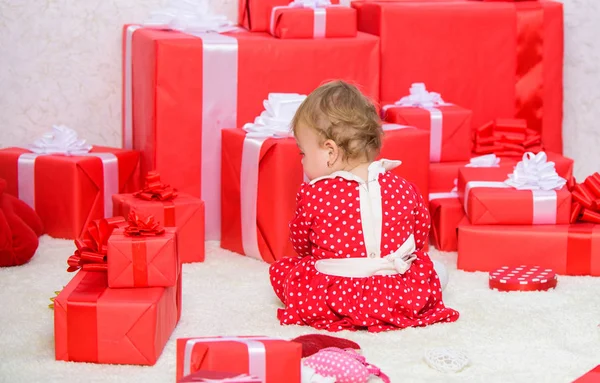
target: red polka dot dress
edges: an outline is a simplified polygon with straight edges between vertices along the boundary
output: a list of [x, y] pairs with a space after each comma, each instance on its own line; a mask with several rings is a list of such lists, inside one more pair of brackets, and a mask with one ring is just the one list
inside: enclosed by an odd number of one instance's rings
[[433, 264], [427, 253], [422, 249], [428, 239], [429, 229], [429, 214], [422, 197], [412, 184], [388, 171], [400, 163], [396, 161], [381, 160], [371, 163], [367, 182], [348, 172], [336, 172], [329, 176], [316, 179], [302, 185], [297, 197], [297, 210], [290, 224], [290, 238], [298, 257], [283, 258], [270, 266], [270, 277], [274, 291], [286, 307], [277, 312], [281, 324], [306, 325], [330, 331], [351, 330], [366, 330], [376, 332], [409, 327], [424, 326], [439, 322], [453, 322], [459, 318], [458, 312], [444, 306], [439, 279], [433, 268]]

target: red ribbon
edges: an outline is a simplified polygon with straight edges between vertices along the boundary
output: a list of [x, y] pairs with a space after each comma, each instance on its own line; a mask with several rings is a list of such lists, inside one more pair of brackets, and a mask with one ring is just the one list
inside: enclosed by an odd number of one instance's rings
[[566, 271], [568, 275], [588, 275], [591, 273], [592, 243], [594, 224], [584, 223], [569, 225], [567, 249], [567, 262]]
[[487, 123], [475, 130], [474, 139], [474, 153], [478, 155], [492, 154], [493, 153], [499, 156], [521, 156], [526, 152], [532, 152], [537, 153], [543, 149], [541, 142], [541, 135], [533, 130], [527, 128], [527, 123], [521, 119], [498, 119]]
[[576, 183], [575, 178], [571, 178], [567, 183], [567, 187], [571, 192], [573, 201], [572, 205], [570, 223], [581, 222], [586, 222], [600, 224], [600, 174], [596, 172], [590, 176], [582, 183]]
[[141, 237], [158, 236], [164, 234], [165, 230], [158, 221], [155, 221], [154, 216], [150, 215], [145, 218], [141, 218], [136, 212], [130, 210], [128, 218], [128, 226], [125, 228], [124, 233], [126, 236], [135, 237]]
[[145, 185], [144, 189], [133, 194], [135, 197], [146, 200], [165, 201], [170, 201], [177, 197], [176, 190], [170, 187], [169, 185], [161, 183], [160, 178], [160, 174], [157, 172], [149, 172], [145, 178]]
[[91, 222], [82, 236], [74, 241], [77, 249], [74, 254], [68, 258], [67, 263], [69, 266], [67, 272], [73, 272], [79, 269], [90, 271], [107, 271], [107, 266], [106, 259], [108, 239], [114, 230], [125, 222], [124, 217], [115, 217], [108, 219], [99, 219]]

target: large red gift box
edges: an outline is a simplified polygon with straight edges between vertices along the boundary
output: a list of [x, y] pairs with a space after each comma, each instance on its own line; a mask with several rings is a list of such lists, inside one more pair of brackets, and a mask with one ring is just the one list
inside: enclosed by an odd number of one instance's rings
[[[296, 207], [296, 195], [303, 180], [303, 173], [300, 154], [294, 138], [271, 138], [261, 141], [247, 138], [244, 129], [227, 129], [222, 131], [223, 137], [222, 166], [222, 229], [221, 247], [242, 254], [271, 263], [284, 257], [295, 255], [289, 237], [289, 222], [293, 217]], [[428, 164], [429, 132], [414, 128], [386, 130], [380, 158], [397, 159], [404, 163], [392, 171], [414, 183], [420, 191], [427, 195], [428, 174], [422, 171]], [[243, 158], [249, 159], [244, 163]]]
[[126, 235], [124, 230], [114, 232], [108, 240], [107, 252], [108, 280], [108, 286], [112, 288], [157, 287], [168, 287], [176, 285], [178, 276], [179, 264], [176, 241], [176, 228], [168, 228], [160, 235], [134, 237]]
[[[286, 6], [290, 4], [292, 0], [240, 0], [238, 3], [238, 21], [240, 25], [249, 30], [255, 32], [264, 32], [269, 30], [273, 8]], [[342, 4], [349, 5], [350, 1], [348, 0], [331, 0], [330, 3], [334, 5], [338, 5]]]
[[304, 8], [291, 7], [283, 6], [274, 8], [271, 22], [270, 31], [273, 36], [284, 39], [309, 38], [328, 38], [355, 37], [357, 34], [357, 20], [356, 9], [342, 6], [336, 6], [316, 9], [308, 7]]
[[457, 268], [468, 271], [491, 271], [503, 266], [514, 267], [521, 265], [536, 265], [554, 270], [557, 274], [570, 275], [587, 275], [600, 276], [600, 225], [585, 223], [565, 225], [473, 225], [464, 222], [459, 225]]
[[114, 215], [127, 217], [131, 211], [147, 216], [154, 216], [162, 226], [176, 228], [176, 245], [180, 263], [204, 262], [205, 256], [205, 243], [204, 232], [205, 205], [203, 201], [198, 198], [182, 193], [178, 193], [177, 197], [169, 201], [152, 201], [141, 199], [132, 194], [118, 194], [113, 196]]
[[200, 370], [215, 371], [224, 371], [257, 376], [265, 383], [300, 383], [301, 369], [302, 345], [294, 342], [267, 337], [258, 336], [254, 337], [226, 337], [204, 338], [187, 338], [177, 339], [177, 370], [176, 375], [178, 379]]
[[465, 215], [463, 206], [460, 202], [457, 197], [445, 198], [434, 199], [430, 201], [429, 207], [431, 219], [431, 224], [430, 241], [436, 249], [449, 252], [453, 251], [457, 251], [458, 247], [457, 232], [460, 222], [464, 219]]
[[211, 33], [192, 35], [177, 32], [130, 26], [124, 28], [124, 146], [142, 151], [141, 172], [159, 171], [167, 184], [176, 185], [180, 191], [202, 198], [206, 203], [206, 239], [220, 239], [220, 184], [221, 128], [240, 128], [246, 123], [252, 122], [264, 109], [263, 104], [269, 93], [291, 93], [308, 94], [325, 81], [340, 79], [355, 83], [368, 96], [376, 100], [379, 93], [379, 38], [361, 32], [354, 38], [326, 39], [278, 39], [266, 33], [252, 33], [240, 30], [223, 34]]
[[459, 199], [471, 224], [512, 224], [516, 225], [539, 224], [566, 224], [570, 223], [571, 207], [571, 194], [565, 186], [557, 190], [518, 190], [504, 183], [507, 179], [512, 170], [507, 170], [505, 166], [496, 168], [463, 168], [459, 170], [458, 185], [457, 185]]
[[79, 271], [55, 299], [54, 304], [55, 360], [99, 363], [104, 364], [121, 364], [154, 365], [159, 357], [178, 321], [178, 296], [177, 287], [166, 287], [115, 289], [108, 288], [106, 272], [90, 271]]
[[476, 128], [496, 118], [524, 118], [529, 128], [541, 134], [545, 150], [562, 153], [563, 51], [563, 8], [561, 3], [550, 1], [499, 2], [463, 1], [425, 2], [356, 2], [359, 30], [381, 37], [381, 100], [399, 100], [414, 81], [423, 82], [447, 99], [473, 111], [472, 127]]
[[136, 151], [94, 146], [87, 155], [70, 156], [62, 155], [35, 155], [23, 148], [12, 148], [0, 149], [0, 177], [7, 181], [6, 192], [15, 196], [32, 206], [43, 222], [46, 233], [53, 237], [72, 239], [79, 237], [91, 221], [106, 217], [112, 217], [112, 194], [129, 192], [139, 188], [139, 152]]
[[200, 370], [178, 380], [178, 383], [194, 383], [192, 382], [200, 383], [204, 382], [205, 383], [260, 383], [264, 382], [260, 378], [244, 374], [240, 374], [227, 372], [211, 371]]
[[430, 162], [443, 162], [464, 160], [468, 160], [471, 155], [471, 111], [456, 105], [443, 105], [435, 107], [435, 113], [439, 113], [442, 120], [442, 125], [434, 124], [434, 112], [424, 108], [414, 107], [395, 106], [389, 104], [383, 107], [386, 121], [399, 124], [412, 126], [430, 131]]

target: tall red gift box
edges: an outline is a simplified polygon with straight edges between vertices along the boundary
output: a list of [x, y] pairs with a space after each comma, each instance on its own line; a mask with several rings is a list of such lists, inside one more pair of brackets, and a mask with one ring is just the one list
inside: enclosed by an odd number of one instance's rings
[[202, 198], [206, 203], [206, 235], [209, 240], [220, 239], [220, 178], [221, 128], [240, 128], [258, 116], [269, 93], [293, 93], [308, 94], [325, 81], [339, 79], [357, 84], [366, 95], [376, 100], [379, 93], [379, 38], [361, 32], [354, 38], [328, 39], [278, 39], [266, 33], [252, 33], [240, 30], [223, 34], [211, 33], [192, 35], [176, 32], [129, 26], [124, 29], [124, 145], [142, 151], [141, 172], [159, 171], [167, 184], [176, 185], [180, 191]]
[[177, 287], [166, 287], [119, 289], [110, 289], [107, 285], [107, 276], [106, 272], [90, 271], [79, 271], [55, 299], [54, 305], [55, 356], [57, 360], [109, 364], [123, 364], [154, 365], [161, 354], [163, 349], [178, 321]]
[[23, 200], [33, 207], [42, 220], [46, 233], [53, 237], [71, 239], [79, 237], [90, 222], [96, 219], [112, 216], [112, 194], [129, 192], [139, 188], [139, 170], [138, 166], [140, 154], [136, 151], [95, 146], [85, 155], [70, 156], [62, 155], [40, 155], [36, 157], [28, 150], [21, 148], [10, 148], [0, 149], [0, 177], [7, 181], [6, 192]]
[[177, 339], [177, 380], [199, 370], [216, 371], [225, 371], [258, 376], [265, 383], [300, 383], [301, 369], [302, 345], [294, 342], [261, 336], [254, 337], [226, 337], [204, 338], [187, 338]]
[[570, 275], [585, 275], [600, 276], [600, 225], [585, 223], [580, 223], [569, 225], [472, 225], [464, 221], [459, 227], [457, 268], [467, 271], [491, 271], [503, 266], [514, 267], [521, 265], [536, 265], [554, 270], [557, 274]]
[[273, 36], [286, 39], [303, 38], [328, 38], [355, 37], [357, 34], [357, 17], [355, 8], [339, 6], [328, 7], [315, 9], [308, 7], [297, 8], [284, 6], [284, 7], [274, 7], [270, 28], [270, 32]]
[[434, 199], [430, 201], [429, 208], [431, 219], [431, 224], [430, 241], [436, 249], [449, 252], [453, 251], [457, 251], [458, 247], [457, 232], [459, 225], [465, 216], [464, 209], [457, 197], [452, 198], [444, 198]]
[[[222, 166], [222, 232], [221, 247], [242, 254], [271, 263], [284, 257], [295, 255], [289, 237], [289, 222], [293, 217], [296, 207], [296, 195], [303, 180], [303, 173], [299, 151], [294, 138], [269, 138], [262, 142], [247, 138], [244, 129], [227, 129], [222, 131], [223, 137]], [[404, 163], [392, 171], [414, 183], [420, 191], [426, 195], [428, 178], [427, 172], [422, 171], [428, 164], [429, 132], [413, 128], [386, 130], [380, 158], [397, 159]]]
[[166, 227], [176, 228], [176, 244], [180, 263], [204, 262], [205, 256], [205, 241], [204, 232], [205, 205], [203, 201], [198, 198], [182, 193], [178, 193], [177, 197], [169, 201], [150, 201], [138, 198], [133, 194], [119, 194], [113, 196], [114, 215], [127, 217], [131, 211], [147, 216], [154, 216], [160, 224]]
[[473, 127], [476, 128], [496, 118], [509, 118], [514, 117], [526, 119], [530, 129], [540, 133], [546, 150], [562, 153], [563, 51], [563, 8], [561, 3], [552, 1], [498, 2], [464, 1], [438, 2], [357, 2], [359, 30], [381, 37], [381, 100], [398, 100], [413, 82], [422, 82], [449, 100], [473, 111]]

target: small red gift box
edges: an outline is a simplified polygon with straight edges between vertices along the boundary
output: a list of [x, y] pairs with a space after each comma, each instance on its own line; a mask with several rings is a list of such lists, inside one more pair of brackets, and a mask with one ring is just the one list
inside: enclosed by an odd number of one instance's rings
[[397, 106], [390, 103], [383, 108], [386, 121], [399, 124], [407, 125], [430, 131], [430, 162], [442, 162], [468, 160], [471, 155], [471, 111], [456, 105], [442, 105], [429, 108]]
[[294, 39], [303, 38], [307, 39], [316, 38], [345, 38], [356, 37], [357, 33], [357, 21], [356, 10], [350, 7], [338, 6], [333, 6], [313, 8], [309, 7], [278, 6], [272, 9], [270, 31], [273, 36], [284, 39]]
[[204, 224], [204, 201], [183, 193], [179, 193], [174, 199], [165, 201], [140, 199], [133, 194], [118, 194], [113, 196], [114, 215], [127, 217], [131, 210], [146, 216], [153, 216], [163, 226], [176, 228], [177, 251], [180, 263], [203, 262], [205, 257]]
[[457, 234], [459, 223], [464, 219], [465, 215], [463, 206], [460, 202], [457, 197], [452, 198], [441, 198], [431, 200], [429, 207], [431, 218], [431, 227], [430, 240], [434, 247], [442, 251], [457, 251], [458, 247]]
[[90, 222], [96, 219], [112, 216], [112, 194], [134, 191], [139, 185], [139, 152], [96, 146], [84, 155], [36, 155], [25, 149], [19, 148], [0, 149], [0, 177], [7, 181], [6, 192], [15, 196], [29, 204], [42, 219], [46, 233], [53, 237], [72, 239], [79, 237]]
[[596, 383], [600, 382], [600, 365], [596, 366], [596, 367], [574, 381], [571, 383]]
[[534, 224], [566, 224], [570, 222], [571, 204], [571, 194], [565, 186], [557, 190], [517, 190], [504, 182], [512, 171], [502, 167], [497, 168], [463, 168], [459, 170], [458, 185], [458, 193], [460, 202], [464, 206], [466, 215], [472, 224], [478, 225], [493, 224], [523, 225]]
[[266, 337], [216, 337], [212, 338], [189, 338], [177, 339], [177, 379], [191, 374], [197, 371], [226, 371], [241, 374], [249, 374], [259, 377], [263, 383], [300, 383], [301, 369], [302, 345], [294, 342]]
[[257, 377], [245, 374], [241, 374], [226, 372], [222, 372], [208, 371], [200, 370], [178, 380], [178, 383], [190, 383], [194, 382], [217, 383], [221, 382], [226, 383], [264, 383], [261, 379]]
[[54, 300], [55, 356], [57, 360], [111, 364], [123, 364], [154, 365], [159, 357], [178, 321], [178, 296], [177, 287], [166, 287], [119, 289], [109, 289], [107, 283], [107, 274], [104, 272], [83, 270], [78, 272]]
[[127, 235], [125, 230], [115, 232], [109, 237], [107, 252], [108, 274], [108, 286], [112, 288], [155, 287], [165, 287], [174, 286], [177, 282], [179, 263], [177, 252], [175, 228], [166, 228], [163, 233], [158, 235], [136, 236]]
[[557, 274], [570, 275], [585, 275], [600, 276], [600, 225], [585, 223], [580, 223], [569, 225], [472, 225], [464, 221], [459, 226], [457, 268], [467, 271], [491, 271], [503, 266], [514, 267], [522, 265], [537, 265], [554, 270]]

